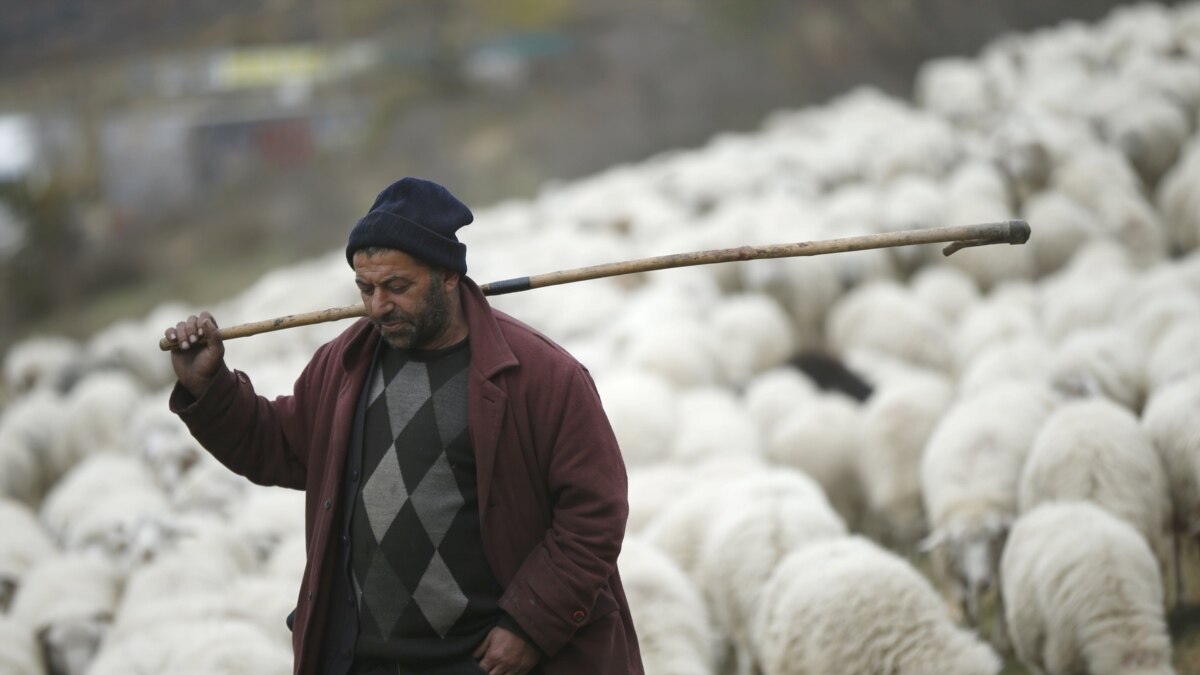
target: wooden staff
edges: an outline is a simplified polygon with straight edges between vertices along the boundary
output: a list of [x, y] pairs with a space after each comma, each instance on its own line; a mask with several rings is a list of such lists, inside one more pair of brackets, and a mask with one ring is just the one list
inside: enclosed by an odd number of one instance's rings
[[[748, 246], [660, 256], [599, 265], [491, 282], [480, 287], [484, 295], [497, 295], [599, 278], [680, 267], [749, 260], [821, 255], [881, 248], [950, 242], [942, 251], [946, 257], [965, 247], [1005, 243], [1014, 245], [1026, 243], [1031, 233], [1031, 227], [1023, 220], [1009, 220], [999, 222], [893, 232], [816, 241], [757, 246]], [[249, 336], [282, 329], [365, 316], [365, 305], [355, 304], [342, 307], [291, 315], [218, 329], [222, 340]], [[159, 342], [160, 349], [167, 352], [179, 344], [164, 337]]]

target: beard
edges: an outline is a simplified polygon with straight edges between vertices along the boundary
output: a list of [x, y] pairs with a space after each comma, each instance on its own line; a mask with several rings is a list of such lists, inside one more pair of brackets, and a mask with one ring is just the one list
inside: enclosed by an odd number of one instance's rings
[[[388, 344], [395, 348], [408, 349], [419, 349], [443, 333], [448, 325], [450, 313], [448, 300], [442, 289], [442, 274], [432, 271], [429, 288], [418, 311], [411, 314], [396, 309], [386, 315], [372, 320]], [[384, 326], [391, 322], [393, 326]]]

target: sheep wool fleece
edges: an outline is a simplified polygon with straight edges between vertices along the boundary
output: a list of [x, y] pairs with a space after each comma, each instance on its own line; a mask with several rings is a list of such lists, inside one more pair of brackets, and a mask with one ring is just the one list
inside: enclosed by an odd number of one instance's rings
[[[513, 618], [544, 654], [539, 668], [546, 675], [641, 675], [643, 671], [636, 635], [616, 565], [628, 515], [626, 471], [617, 443], [588, 370], [560, 347], [530, 327], [490, 307], [476, 284], [464, 276], [460, 285], [471, 345], [467, 401], [469, 433], [476, 458], [480, 523], [485, 555], [501, 588], [500, 609]], [[227, 467], [256, 483], [306, 490], [306, 533], [309, 555], [299, 592], [293, 635], [296, 675], [318, 675], [331, 605], [340, 505], [345, 502], [343, 472], [358, 400], [381, 334], [370, 322], [363, 318], [317, 351], [296, 382], [294, 394], [270, 400], [256, 395], [246, 374], [224, 369], [198, 400], [177, 384], [169, 403], [201, 444]]]

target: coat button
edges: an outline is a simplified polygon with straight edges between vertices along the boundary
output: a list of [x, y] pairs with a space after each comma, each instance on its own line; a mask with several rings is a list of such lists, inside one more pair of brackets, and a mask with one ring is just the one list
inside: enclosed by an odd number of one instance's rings
[[575, 622], [582, 622], [586, 617], [586, 613], [582, 610], [577, 610], [573, 613], [572, 617]]
[[326, 499], [324, 503], [324, 507], [327, 511], [328, 510], [330, 509], [332, 505], [332, 501], [330, 499]]

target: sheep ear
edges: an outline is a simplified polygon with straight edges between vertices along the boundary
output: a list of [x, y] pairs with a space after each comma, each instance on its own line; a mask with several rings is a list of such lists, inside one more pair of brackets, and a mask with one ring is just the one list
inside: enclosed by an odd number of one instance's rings
[[918, 553], [927, 554], [944, 543], [946, 537], [943, 531], [939, 530], [932, 533], [920, 541], [917, 546]]

